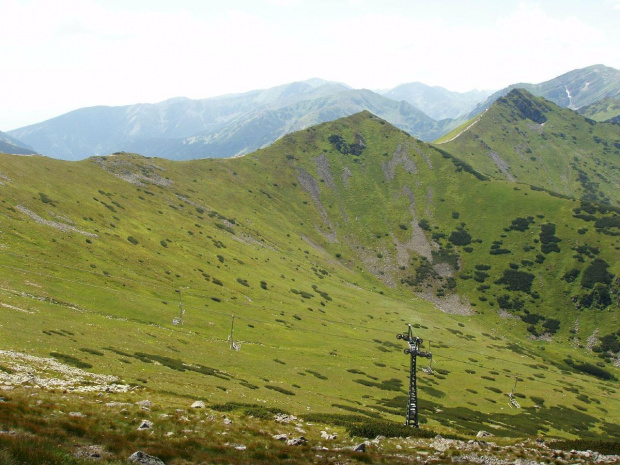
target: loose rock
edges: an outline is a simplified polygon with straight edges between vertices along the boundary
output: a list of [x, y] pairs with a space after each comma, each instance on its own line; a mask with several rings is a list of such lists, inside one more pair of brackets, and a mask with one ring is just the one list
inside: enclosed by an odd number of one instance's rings
[[202, 401], [196, 401], [191, 405], [191, 409], [192, 408], [200, 409], [205, 408], [205, 403]]
[[364, 443], [360, 443], [362, 444], [359, 444], [354, 447], [353, 446], [353, 451], [358, 452], [366, 452], [366, 444]]
[[143, 430], [150, 429], [153, 427], [153, 423], [151, 421], [147, 420], [142, 420], [141, 424], [140, 425], [137, 429], [139, 430]]
[[297, 446], [306, 444], [307, 443], [307, 439], [302, 436], [299, 438], [294, 438], [290, 439], [287, 441], [287, 445]]
[[144, 465], [165, 465], [165, 463], [160, 459], [154, 456], [151, 456], [141, 451], [137, 451], [128, 458], [128, 462]]
[[282, 414], [284, 413], [279, 413], [275, 415], [275, 421], [279, 423], [289, 423], [298, 420], [298, 418], [292, 415]]

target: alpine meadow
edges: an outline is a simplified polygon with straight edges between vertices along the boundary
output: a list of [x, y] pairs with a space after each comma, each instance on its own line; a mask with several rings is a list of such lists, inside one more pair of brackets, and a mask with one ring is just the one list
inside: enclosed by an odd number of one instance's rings
[[[167, 463], [468, 463], [492, 456], [502, 463], [615, 461], [620, 433], [618, 385], [620, 258], [620, 126], [590, 119], [521, 90], [514, 90], [436, 143], [423, 142], [367, 111], [288, 134], [270, 145], [239, 158], [176, 161], [123, 152], [68, 162], [40, 156], [0, 155], [0, 301], [2, 346], [0, 352], [0, 462], [5, 463], [126, 463], [129, 456]], [[408, 346], [396, 337], [410, 326], [432, 359], [418, 358], [417, 380], [420, 429], [403, 425], [408, 396], [411, 357], [402, 352]]]

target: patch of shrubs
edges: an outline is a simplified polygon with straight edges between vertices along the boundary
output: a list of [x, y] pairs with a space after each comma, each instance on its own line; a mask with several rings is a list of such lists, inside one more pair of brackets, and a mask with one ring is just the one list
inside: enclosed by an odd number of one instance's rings
[[604, 308], [611, 305], [612, 301], [608, 286], [602, 283], [596, 283], [591, 291], [581, 295], [578, 300], [579, 306], [589, 308], [593, 307], [598, 308]]
[[304, 291], [300, 291], [296, 289], [292, 289], [289, 291], [295, 294], [300, 295], [301, 295], [301, 297], [306, 299], [310, 299], [314, 297], [314, 294]]
[[575, 281], [580, 273], [580, 269], [573, 268], [565, 273], [562, 277], [562, 279], [569, 283], [571, 283]]
[[605, 380], [617, 380], [613, 374], [606, 370], [590, 363], [586, 362], [575, 362], [570, 358], [565, 360], [566, 363], [575, 369], [584, 373], [589, 374], [598, 378]]
[[357, 156], [361, 155], [362, 151], [366, 148], [365, 142], [362, 136], [358, 134], [355, 134], [355, 140], [352, 144], [348, 144], [341, 135], [335, 134], [331, 134], [328, 139], [331, 144], [341, 153], [345, 155], [350, 154]]
[[532, 313], [527, 313], [529, 314], [521, 315], [520, 317], [523, 322], [533, 325], [536, 325], [539, 321], [544, 320], [544, 316]]
[[224, 404], [216, 404], [210, 407], [213, 411], [226, 412], [236, 411], [241, 413], [246, 416], [250, 416], [261, 419], [273, 419], [274, 415], [281, 413], [289, 414], [281, 408], [272, 408], [257, 404], [253, 404], [236, 402], [228, 402]]
[[494, 283], [499, 284], [504, 284], [509, 291], [522, 291], [528, 293], [530, 292], [535, 275], [527, 272], [510, 269], [503, 270], [503, 276]]
[[553, 223], [541, 224], [541, 231], [539, 235], [540, 240], [541, 244], [541, 251], [545, 254], [552, 252], [560, 252], [560, 247], [556, 244], [562, 240], [556, 236], [555, 237], [556, 228]]
[[530, 224], [534, 222], [534, 219], [531, 217], [526, 218], [518, 217], [516, 219], [512, 220], [511, 224], [508, 229], [511, 230], [521, 231], [522, 232], [528, 229]]
[[293, 396], [296, 394], [295, 393], [291, 391], [281, 387], [272, 385], [265, 385], [265, 388], [284, 394], [289, 396]]
[[422, 219], [418, 222], [418, 226], [422, 229], [426, 231], [430, 231], [431, 229], [431, 227], [427, 219]]
[[359, 384], [369, 387], [375, 387], [387, 391], [400, 391], [402, 388], [402, 380], [395, 378], [391, 378], [393, 379], [385, 380], [379, 383], [370, 381], [365, 379], [357, 379], [353, 381]]
[[497, 297], [498, 306], [503, 309], [521, 310], [524, 305], [524, 301], [518, 298], [511, 300], [509, 294], [505, 294]]
[[319, 379], [323, 380], [327, 380], [328, 378], [320, 373], [312, 370], [306, 370], [306, 373], [308, 373]]
[[546, 319], [542, 325], [545, 330], [550, 334], [554, 334], [559, 330], [560, 326], [560, 321], [556, 319]]
[[593, 288], [596, 283], [610, 284], [614, 276], [606, 270], [610, 266], [604, 259], [597, 258], [585, 269], [582, 275], [581, 284], [583, 288]]
[[474, 280], [478, 282], [483, 283], [489, 275], [489, 274], [483, 271], [478, 271], [478, 270], [474, 272]]
[[[345, 428], [351, 437], [357, 437], [374, 438], [378, 436], [393, 437], [407, 437], [434, 438], [438, 433], [434, 431], [423, 428], [416, 429], [399, 423], [378, 419], [370, 419], [360, 415], [327, 414], [325, 413], [311, 413], [303, 416], [304, 420], [308, 422], [324, 423]], [[458, 436], [449, 434], [442, 433], [442, 436], [449, 439], [461, 439]]]
[[620, 217], [616, 216], [610, 217], [605, 217], [595, 220], [595, 228], [600, 229], [609, 229], [613, 227], [620, 229]]
[[620, 352], [620, 340], [619, 342], [620, 330], [616, 333], [612, 333], [607, 335], [600, 338], [600, 345], [595, 346], [591, 349], [595, 352], [602, 353], [606, 353], [610, 352], [615, 353]]
[[458, 228], [458, 229], [452, 232], [451, 233], [448, 239], [453, 245], [463, 246], [467, 245], [471, 243], [471, 235], [466, 231], [462, 228]]
[[87, 369], [92, 368], [92, 364], [82, 361], [75, 357], [68, 355], [56, 352], [50, 352], [50, 356], [58, 360], [63, 363], [82, 369]]

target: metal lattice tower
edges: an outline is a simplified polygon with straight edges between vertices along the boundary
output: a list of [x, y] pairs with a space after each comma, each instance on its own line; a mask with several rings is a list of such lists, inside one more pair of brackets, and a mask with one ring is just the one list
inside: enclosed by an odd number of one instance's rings
[[403, 351], [406, 354], [410, 354], [411, 358], [410, 371], [409, 392], [406, 416], [406, 426], [414, 425], [415, 429], [419, 427], [418, 420], [417, 378], [416, 375], [416, 363], [417, 357], [432, 358], [432, 353], [423, 352], [419, 350], [422, 342], [422, 339], [413, 336], [411, 324], [408, 324], [408, 333], [397, 334], [397, 339], [401, 339], [408, 343], [409, 347]]

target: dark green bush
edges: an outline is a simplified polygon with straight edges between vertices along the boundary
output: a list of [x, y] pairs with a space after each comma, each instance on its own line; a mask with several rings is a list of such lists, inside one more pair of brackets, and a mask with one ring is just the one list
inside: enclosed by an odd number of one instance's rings
[[450, 234], [448, 240], [455, 245], [463, 246], [467, 245], [471, 243], [471, 236], [468, 232], [463, 229], [457, 229]]
[[509, 228], [511, 230], [515, 230], [523, 232], [529, 228], [530, 221], [528, 219], [520, 217], [515, 218], [517, 219], [512, 220], [512, 222]]
[[269, 385], [265, 385], [265, 388], [290, 396], [294, 396], [296, 394], [295, 393], [289, 390], [283, 388], [279, 386]]
[[545, 318], [541, 315], [536, 314], [532, 313], [528, 313], [530, 314], [521, 315], [520, 317], [522, 321], [529, 324], [535, 325], [541, 320]]
[[559, 330], [560, 326], [560, 321], [556, 319], [546, 319], [542, 326], [546, 329], [548, 333], [553, 334], [554, 334]]
[[575, 369], [580, 371], [591, 375], [604, 380], [614, 380], [616, 379], [613, 374], [606, 370], [597, 366], [587, 362], [581, 363], [573, 363], [572, 365]]
[[531, 286], [535, 277], [533, 274], [521, 271], [511, 269], [503, 270], [503, 275], [500, 279], [496, 281], [496, 284], [504, 284], [508, 290], [515, 291], [521, 291], [529, 293], [531, 289]]
[[562, 279], [569, 283], [574, 282], [580, 273], [580, 269], [573, 268], [565, 273], [562, 277]]
[[614, 276], [606, 270], [610, 266], [604, 259], [597, 258], [584, 270], [581, 281], [581, 285], [586, 288], [593, 288], [596, 283], [610, 284]]
[[60, 353], [54, 352], [50, 352], [50, 356], [54, 357], [54, 358], [63, 363], [82, 369], [87, 369], [92, 368], [92, 364], [82, 361], [75, 357], [68, 355]]

